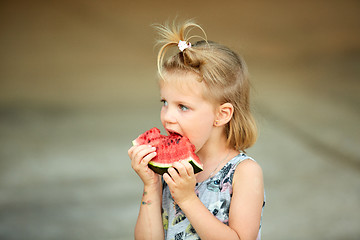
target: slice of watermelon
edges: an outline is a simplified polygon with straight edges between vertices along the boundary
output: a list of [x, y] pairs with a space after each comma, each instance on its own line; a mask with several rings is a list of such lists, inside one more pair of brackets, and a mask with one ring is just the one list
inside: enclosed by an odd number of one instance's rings
[[133, 141], [133, 145], [138, 145], [147, 144], [156, 147], [157, 155], [149, 163], [149, 168], [155, 172], [161, 175], [165, 173], [169, 167], [171, 167], [174, 162], [185, 160], [189, 162], [193, 167], [195, 174], [203, 170], [203, 167], [198, 157], [195, 153], [195, 148], [193, 144], [191, 144], [188, 138], [176, 134], [172, 134], [168, 136], [162, 135], [160, 134], [160, 130], [156, 128], [153, 128], [140, 135]]

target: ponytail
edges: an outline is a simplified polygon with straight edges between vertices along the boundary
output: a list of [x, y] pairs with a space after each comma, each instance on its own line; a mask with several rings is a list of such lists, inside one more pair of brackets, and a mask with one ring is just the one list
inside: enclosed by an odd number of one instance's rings
[[[191, 70], [193, 67], [193, 71], [201, 65], [201, 58], [197, 58], [195, 53], [193, 53], [198, 51], [191, 47], [190, 39], [197, 37], [201, 39], [205, 42], [207, 42], [207, 37], [205, 31], [197, 24], [190, 20], [189, 20], [180, 25], [176, 25], [174, 21], [170, 27], [169, 23], [162, 25], [158, 24], [154, 26], [157, 30], [161, 38], [157, 40], [157, 44], [163, 45], [160, 49], [157, 57], [157, 61], [158, 73], [162, 78], [162, 75], [164, 64], [163, 60], [165, 55], [170, 48], [175, 46], [179, 46], [182, 41], [187, 43], [189, 47], [188, 47], [180, 52], [178, 57], [182, 59], [183, 66], [175, 66], [179, 68], [186, 70]], [[192, 36], [188, 37], [190, 31], [196, 28], [199, 29], [203, 33], [204, 37], [197, 35]]]

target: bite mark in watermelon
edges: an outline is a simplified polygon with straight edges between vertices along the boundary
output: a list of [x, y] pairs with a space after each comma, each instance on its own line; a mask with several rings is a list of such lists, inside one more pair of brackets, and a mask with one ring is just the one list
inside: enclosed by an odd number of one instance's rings
[[156, 128], [153, 128], [140, 135], [133, 141], [133, 145], [144, 145], [142, 144], [150, 145], [156, 147], [157, 155], [150, 161], [148, 165], [150, 169], [157, 173], [161, 175], [165, 173], [169, 167], [171, 167], [174, 162], [185, 160], [189, 162], [193, 167], [195, 174], [203, 170], [203, 167], [198, 157], [195, 153], [195, 146], [191, 144], [188, 138], [175, 134], [171, 134], [167, 136], [160, 134], [160, 130]]

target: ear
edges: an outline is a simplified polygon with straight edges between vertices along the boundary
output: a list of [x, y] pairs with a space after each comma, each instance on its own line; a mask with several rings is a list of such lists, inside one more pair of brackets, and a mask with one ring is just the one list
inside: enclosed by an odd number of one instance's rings
[[222, 126], [227, 124], [231, 119], [233, 115], [234, 109], [233, 105], [230, 103], [224, 103], [218, 107], [217, 116], [214, 123], [214, 126]]

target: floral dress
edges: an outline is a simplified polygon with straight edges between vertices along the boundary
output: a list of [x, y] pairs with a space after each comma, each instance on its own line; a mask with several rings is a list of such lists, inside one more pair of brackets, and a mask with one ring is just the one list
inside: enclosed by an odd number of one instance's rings
[[[217, 174], [201, 183], [196, 183], [195, 192], [201, 201], [215, 217], [228, 226], [230, 202], [232, 195], [232, 182], [234, 173], [237, 165], [246, 159], [254, 160], [243, 153], [241, 153], [229, 161]], [[196, 240], [200, 239], [196, 232], [178, 205], [174, 202], [167, 184], [163, 181], [162, 215], [165, 233], [165, 240]], [[260, 240], [261, 236], [261, 223], [257, 239]], [[265, 201], [264, 199], [263, 207], [264, 209]]]

